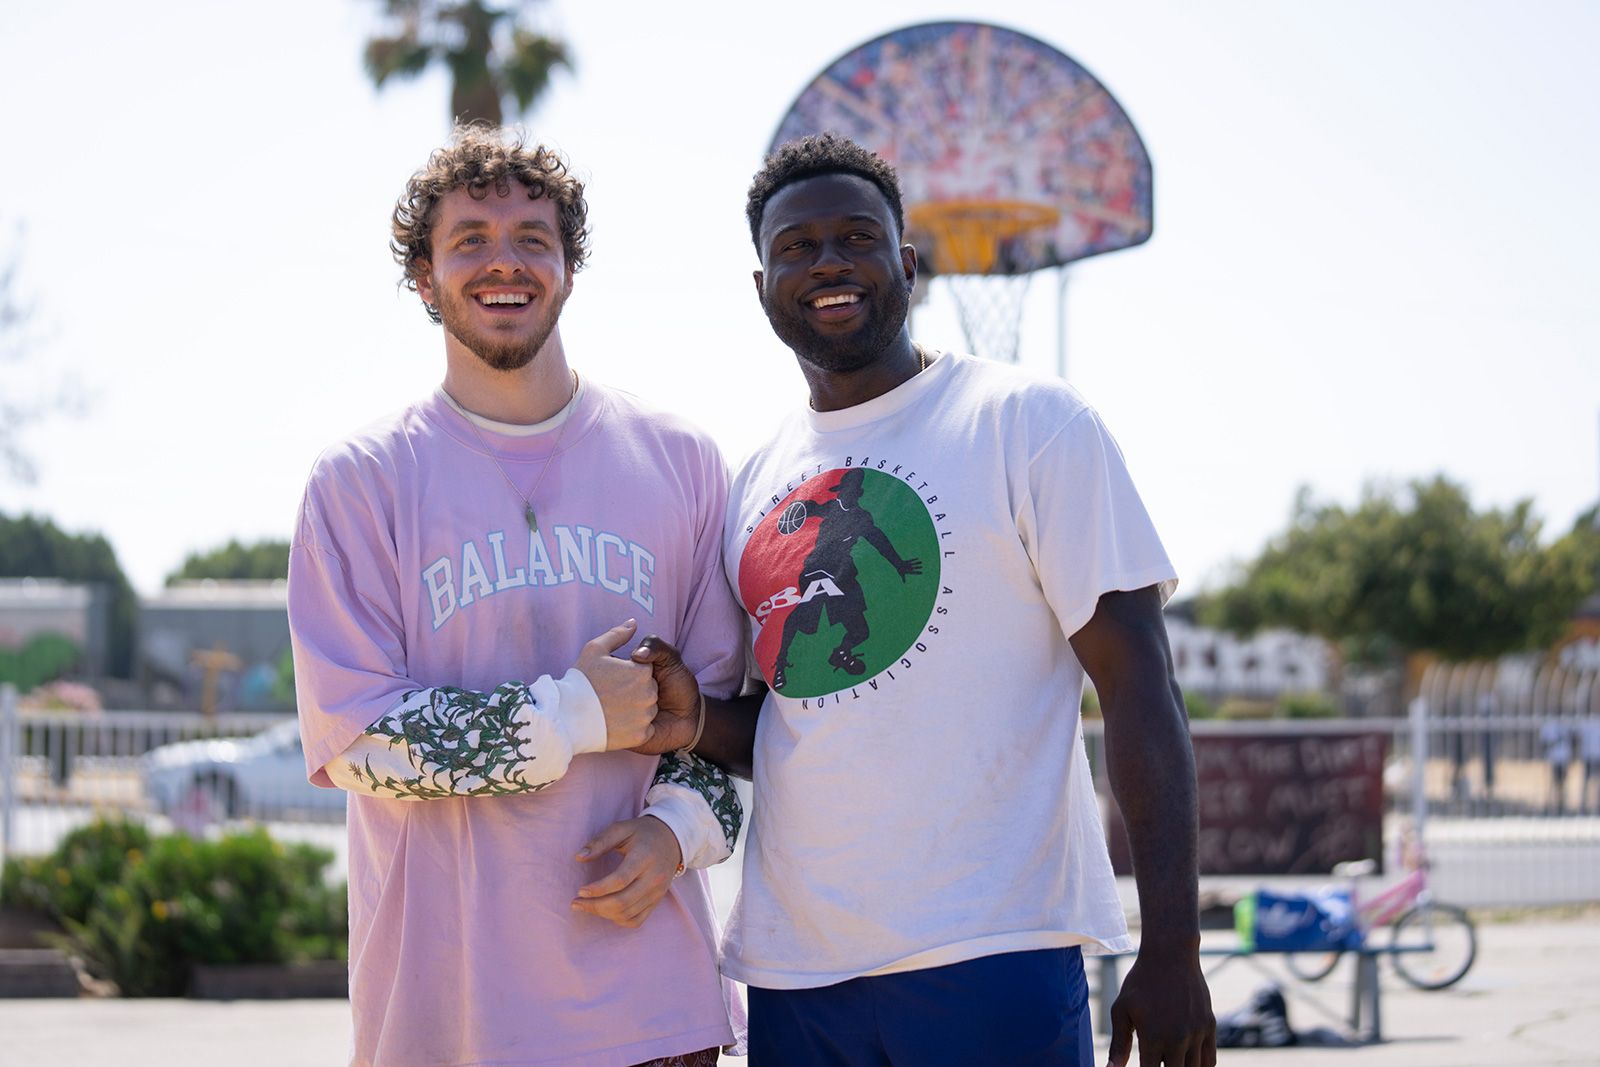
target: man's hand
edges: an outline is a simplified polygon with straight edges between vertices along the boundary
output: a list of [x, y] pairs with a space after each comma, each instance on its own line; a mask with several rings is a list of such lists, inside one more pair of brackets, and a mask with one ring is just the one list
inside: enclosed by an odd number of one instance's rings
[[609, 875], [581, 887], [571, 907], [632, 929], [640, 926], [665, 895], [682, 860], [681, 848], [672, 830], [660, 819], [647, 815], [612, 824], [590, 841], [577, 855], [579, 862], [587, 862], [613, 851], [623, 854], [623, 862]]
[[575, 667], [585, 675], [600, 701], [607, 728], [607, 751], [627, 749], [650, 742], [654, 733], [652, 723], [656, 714], [656, 684], [651, 670], [645, 666], [615, 657], [611, 654], [630, 641], [638, 629], [636, 621], [631, 619], [585, 643]]
[[632, 662], [649, 666], [656, 688], [657, 713], [652, 734], [645, 743], [634, 746], [634, 750], [647, 754], [659, 754], [681, 748], [692, 741], [699, 722], [700, 706], [700, 690], [694, 675], [683, 663], [677, 649], [656, 635], [645, 637], [632, 654]]
[[1123, 1067], [1128, 1063], [1135, 1032], [1138, 1036], [1139, 1067], [1213, 1067], [1216, 1063], [1216, 1029], [1209, 994], [1197, 956], [1192, 952], [1158, 953], [1154, 948], [1142, 948], [1111, 1008], [1112, 1034], [1107, 1060], [1112, 1067]]
[[920, 575], [922, 571], [922, 564], [919, 558], [913, 558], [899, 560], [893, 564], [903, 583], [908, 575]]

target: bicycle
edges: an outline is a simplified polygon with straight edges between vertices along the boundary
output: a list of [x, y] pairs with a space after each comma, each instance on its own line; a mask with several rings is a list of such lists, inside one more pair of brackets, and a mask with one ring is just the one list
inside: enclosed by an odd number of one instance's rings
[[[1374, 930], [1388, 924], [1392, 929], [1388, 953], [1398, 975], [1416, 988], [1428, 991], [1442, 990], [1459, 981], [1473, 966], [1477, 948], [1475, 927], [1463, 908], [1434, 900], [1428, 881], [1428, 862], [1419, 850], [1406, 849], [1409, 872], [1401, 880], [1366, 901], [1359, 897], [1359, 879], [1373, 873], [1377, 865], [1371, 859], [1335, 865], [1334, 873], [1350, 880], [1351, 907], [1362, 943], [1366, 943]], [[1287, 968], [1304, 982], [1320, 981], [1333, 971], [1345, 950], [1333, 949], [1322, 952], [1285, 952]]]

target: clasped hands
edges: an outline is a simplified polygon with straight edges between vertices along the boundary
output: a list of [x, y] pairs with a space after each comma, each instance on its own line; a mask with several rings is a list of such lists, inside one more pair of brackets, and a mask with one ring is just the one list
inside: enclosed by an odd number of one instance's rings
[[[575, 665], [588, 679], [601, 705], [607, 728], [607, 751], [628, 749], [646, 754], [661, 754], [689, 744], [697, 726], [700, 694], [698, 684], [673, 646], [655, 636], [646, 637], [625, 660], [614, 655], [636, 635], [637, 623], [631, 619], [586, 643]], [[666, 893], [682, 861], [681, 847], [673, 831], [663, 821], [647, 815], [612, 823], [584, 845], [575, 858], [584, 864], [616, 851], [623, 861], [609, 874], [581, 887], [571, 908], [632, 928], [640, 926]]]

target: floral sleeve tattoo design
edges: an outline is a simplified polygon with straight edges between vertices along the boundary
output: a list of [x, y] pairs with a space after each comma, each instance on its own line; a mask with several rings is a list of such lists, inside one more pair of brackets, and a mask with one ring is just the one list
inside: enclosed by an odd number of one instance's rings
[[[536, 712], [531, 716], [517, 714], [524, 707], [538, 708], [539, 702], [528, 684], [507, 683], [488, 693], [450, 687], [420, 689], [406, 693], [397, 706], [363, 733], [380, 746], [375, 754], [347, 761], [344, 767], [364, 791], [395, 798], [413, 800], [511, 795], [539, 791], [563, 775], [570, 752], [549, 749], [557, 731]], [[742, 824], [743, 810], [730, 778], [720, 769], [696, 756], [670, 753], [660, 758], [652, 785], [668, 784], [691, 790], [707, 803], [731, 854]], [[543, 741], [544, 759], [538, 752]]]
[[652, 785], [671, 784], [691, 789], [705, 799], [723, 832], [728, 851], [732, 853], [742, 825], [743, 815], [742, 806], [730, 777], [720, 768], [691, 753], [684, 755], [672, 752], [662, 756]]
[[532, 792], [546, 787], [561, 771], [554, 766], [552, 779], [538, 779], [529, 725], [516, 720], [517, 708], [537, 702], [525, 683], [506, 683], [487, 693], [444, 686], [405, 693], [400, 705], [366, 730], [366, 735], [408, 751], [415, 776], [401, 777], [373, 768], [371, 760], [349, 764], [349, 770], [375, 793], [422, 799], [435, 799], [456, 796], [493, 796]]

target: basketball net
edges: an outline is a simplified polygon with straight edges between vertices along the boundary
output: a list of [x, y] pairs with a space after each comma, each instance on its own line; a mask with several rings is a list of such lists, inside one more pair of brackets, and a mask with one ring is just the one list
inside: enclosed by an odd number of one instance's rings
[[1018, 275], [949, 275], [942, 277], [946, 287], [955, 299], [960, 323], [970, 351], [986, 358], [1013, 363], [1017, 362], [1020, 339], [1020, 321], [1028, 287], [1032, 277], [1031, 273]]
[[958, 315], [969, 347], [974, 354], [1006, 362], [1017, 362], [1020, 334], [1020, 321], [1032, 273], [1010, 273], [1001, 258], [1003, 242], [1036, 229], [1054, 226], [1059, 219], [1059, 210], [1051, 206], [1020, 201], [955, 200], [912, 204], [906, 209], [910, 226], [926, 236], [935, 275], [944, 279], [957, 305]]

